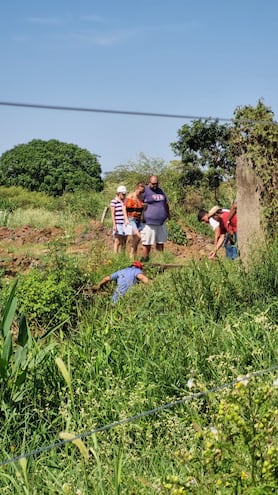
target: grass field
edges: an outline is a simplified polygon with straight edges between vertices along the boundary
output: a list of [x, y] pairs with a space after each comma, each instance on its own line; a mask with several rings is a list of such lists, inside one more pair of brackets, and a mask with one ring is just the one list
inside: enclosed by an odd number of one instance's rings
[[[65, 253], [64, 246], [58, 242], [44, 259], [44, 265], [19, 275], [16, 287], [2, 281], [1, 358], [0, 362], [1, 432], [0, 484], [1, 494], [55, 495], [62, 494], [82, 495], [97, 494], [275, 494], [278, 488], [278, 356], [278, 244], [274, 242], [256, 258], [247, 273], [240, 262], [229, 262], [225, 259], [188, 261], [184, 267], [159, 273], [155, 268], [145, 268], [152, 281], [148, 286], [135, 286], [114, 307], [111, 303], [112, 286], [96, 294], [88, 294], [85, 289], [126, 263], [126, 258], [110, 256], [97, 238], [85, 260]], [[75, 220], [68, 215], [67, 224], [70, 232]], [[18, 456], [22, 456], [21, 460], [9, 462]], [[67, 439], [81, 435], [72, 442]]]

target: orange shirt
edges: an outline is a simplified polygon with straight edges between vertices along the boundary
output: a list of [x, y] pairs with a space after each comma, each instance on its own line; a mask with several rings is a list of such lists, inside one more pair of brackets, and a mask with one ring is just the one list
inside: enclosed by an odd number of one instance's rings
[[127, 198], [125, 202], [125, 203], [127, 214], [128, 217], [139, 218], [141, 217], [143, 210], [143, 201], [138, 199], [131, 198]]

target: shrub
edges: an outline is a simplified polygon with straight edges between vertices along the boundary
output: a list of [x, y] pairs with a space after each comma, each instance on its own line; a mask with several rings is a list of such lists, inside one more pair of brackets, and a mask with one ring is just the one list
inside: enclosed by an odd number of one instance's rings
[[187, 243], [187, 239], [186, 234], [180, 225], [174, 220], [170, 220], [167, 224], [168, 235], [168, 239], [180, 245], [186, 245]]
[[72, 260], [60, 258], [56, 260], [55, 265], [48, 268], [45, 271], [39, 268], [35, 268], [26, 275], [21, 278], [18, 290], [18, 296], [20, 308], [26, 314], [31, 325], [33, 324], [45, 329], [50, 326], [61, 325], [65, 328], [76, 323], [78, 311], [76, 296], [78, 288], [82, 285], [84, 278], [79, 268], [73, 264]]

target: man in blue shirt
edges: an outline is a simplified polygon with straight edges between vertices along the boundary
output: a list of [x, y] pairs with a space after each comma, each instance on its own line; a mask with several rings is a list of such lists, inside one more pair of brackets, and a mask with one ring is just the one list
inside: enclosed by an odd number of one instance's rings
[[111, 281], [116, 281], [117, 285], [112, 297], [112, 302], [114, 303], [118, 301], [119, 297], [123, 296], [127, 291], [139, 281], [145, 283], [149, 282], [148, 278], [142, 273], [143, 267], [141, 261], [134, 261], [131, 266], [125, 268], [117, 271], [107, 276], [97, 285], [93, 287], [94, 291], [99, 289], [106, 284]]
[[169, 206], [167, 197], [163, 190], [159, 186], [158, 177], [154, 175], [150, 176], [148, 186], [146, 186], [144, 194], [142, 195], [145, 206], [144, 213], [144, 227], [141, 233], [141, 239], [143, 250], [143, 256], [141, 261], [148, 261], [152, 245], [155, 245], [157, 251], [164, 251], [164, 244], [167, 240], [166, 220], [170, 218]]

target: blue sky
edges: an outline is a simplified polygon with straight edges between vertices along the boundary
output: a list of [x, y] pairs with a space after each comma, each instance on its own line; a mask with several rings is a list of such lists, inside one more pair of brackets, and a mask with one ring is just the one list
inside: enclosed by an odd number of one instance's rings
[[[0, 101], [171, 114], [232, 118], [236, 107], [247, 104], [255, 106], [260, 98], [272, 109], [277, 121], [278, 109], [278, 32], [277, 28], [278, 0], [46, 0], [0, 0], [0, 38], [1, 58]], [[26, 143], [33, 139], [55, 139], [76, 144], [98, 155], [104, 173], [118, 165], [137, 160], [140, 152], [152, 158], [175, 159], [169, 145], [177, 139], [177, 131], [187, 120], [181, 119], [43, 110], [0, 106], [1, 117], [0, 154], [18, 144]]]

